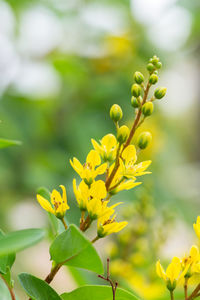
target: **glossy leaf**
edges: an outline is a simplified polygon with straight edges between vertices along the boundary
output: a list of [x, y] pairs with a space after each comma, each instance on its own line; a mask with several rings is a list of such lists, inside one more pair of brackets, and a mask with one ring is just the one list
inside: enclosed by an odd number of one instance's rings
[[[113, 300], [113, 297], [112, 288], [108, 286], [104, 286], [93, 285], [89, 286], [84, 286], [76, 289], [69, 293], [65, 293], [61, 295], [62, 299], [65, 300], [92, 300]], [[120, 288], [117, 288], [116, 293], [116, 300], [138, 300], [138, 298], [129, 292], [126, 291]]]
[[[5, 274], [6, 274], [9, 268], [11, 268], [15, 260], [15, 254], [9, 254], [11, 255], [7, 255], [0, 257], [0, 273]], [[5, 236], [5, 235], [0, 229], [0, 239]]]
[[50, 250], [51, 259], [58, 263], [63, 263], [72, 266], [90, 270], [99, 273], [103, 273], [103, 266], [100, 258], [94, 247], [91, 243], [80, 231], [75, 225], [70, 225], [68, 229], [58, 236], [51, 245]]
[[57, 294], [55, 290], [48, 285], [45, 281], [38, 278], [30, 274], [26, 273], [21, 273], [19, 276], [19, 280], [22, 286], [28, 295], [30, 297], [36, 300], [61, 300], [61, 297]]
[[0, 257], [14, 253], [20, 251], [33, 245], [37, 243], [43, 239], [45, 235], [45, 231], [42, 229], [24, 229], [26, 230], [22, 230], [9, 233], [4, 236], [0, 237]]
[[2, 139], [1, 137], [0, 142], [0, 149], [2, 148], [6, 148], [12, 146], [21, 145], [21, 142], [19, 141], [14, 140]]

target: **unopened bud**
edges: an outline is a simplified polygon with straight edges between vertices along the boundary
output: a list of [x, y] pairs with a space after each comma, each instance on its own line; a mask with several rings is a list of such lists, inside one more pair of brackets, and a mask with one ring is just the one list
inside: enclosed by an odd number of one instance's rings
[[130, 132], [128, 127], [125, 125], [121, 126], [119, 129], [118, 127], [117, 135], [117, 139], [120, 144], [124, 143], [124, 141], [125, 143], [129, 135], [129, 131]]
[[154, 92], [154, 94], [155, 98], [160, 99], [164, 97], [166, 93], [166, 90], [168, 90], [164, 87], [161, 87], [157, 88]]
[[153, 112], [154, 107], [152, 102], [149, 102], [145, 103], [142, 107], [142, 112], [145, 117], [150, 116]]
[[151, 63], [147, 64], [147, 69], [150, 73], [154, 71], [155, 70], [155, 66]]
[[140, 85], [136, 84], [133, 84], [131, 89], [132, 95], [136, 97], [136, 98], [140, 96], [141, 92], [141, 88]]
[[142, 132], [139, 136], [137, 140], [137, 145], [140, 149], [144, 149], [149, 145], [152, 140], [152, 136], [150, 132]]
[[134, 73], [134, 79], [137, 84], [141, 84], [144, 80], [144, 77], [142, 73], [137, 71], [137, 72]]
[[116, 104], [112, 105], [112, 106], [110, 110], [110, 118], [115, 122], [117, 122], [122, 119], [123, 115], [123, 114], [122, 110], [120, 106]]
[[140, 106], [142, 101], [142, 97], [140, 96], [137, 98], [133, 96], [132, 95], [131, 101], [131, 105], [135, 108], [141, 107]]
[[157, 62], [155, 65], [157, 69], [163, 68], [162, 67], [162, 63], [161, 62]]
[[155, 65], [159, 62], [159, 58], [155, 55], [154, 55], [151, 62]]
[[150, 75], [152, 76], [149, 77], [149, 83], [154, 85], [155, 84], [158, 82], [158, 76], [154, 73]]

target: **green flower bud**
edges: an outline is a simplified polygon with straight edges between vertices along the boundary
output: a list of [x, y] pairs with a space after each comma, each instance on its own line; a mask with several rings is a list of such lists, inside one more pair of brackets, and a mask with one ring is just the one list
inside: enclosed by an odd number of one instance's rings
[[136, 98], [140, 96], [141, 92], [141, 87], [137, 84], [133, 84], [131, 89], [132, 95], [136, 97]]
[[134, 73], [134, 79], [137, 84], [141, 84], [144, 80], [144, 77], [142, 73], [137, 71], [137, 72]]
[[158, 71], [156, 70], [152, 73], [158, 75]]
[[158, 82], [158, 76], [157, 75], [153, 73], [153, 75], [152, 73], [150, 77], [149, 78], [149, 83], [154, 85], [155, 84]]
[[123, 115], [123, 114], [122, 110], [120, 106], [116, 104], [112, 105], [112, 106], [110, 110], [110, 118], [115, 122], [117, 122], [122, 119]]
[[155, 66], [151, 63], [147, 64], [147, 69], [150, 73], [154, 71], [155, 70]]
[[155, 65], [157, 69], [163, 68], [162, 67], [162, 63], [161, 62], [157, 62]]
[[159, 62], [159, 58], [155, 55], [154, 55], [151, 62], [155, 65]]
[[117, 139], [120, 144], [124, 143], [124, 141], [125, 143], [129, 135], [129, 131], [130, 132], [128, 127], [124, 125], [122, 126], [119, 128], [118, 127], [117, 135]]
[[150, 132], [143, 132], [138, 136], [137, 141], [137, 146], [141, 149], [145, 149], [150, 143], [152, 139], [152, 136]]
[[140, 106], [142, 101], [142, 97], [140, 96], [137, 98], [133, 96], [132, 95], [131, 101], [131, 105], [135, 108], [141, 107]]
[[145, 117], [150, 116], [153, 112], [154, 107], [152, 102], [149, 102], [145, 103], [142, 107], [142, 112]]
[[160, 99], [164, 97], [166, 93], [166, 90], [168, 90], [164, 87], [161, 87], [157, 88], [154, 92], [154, 94], [155, 98]]

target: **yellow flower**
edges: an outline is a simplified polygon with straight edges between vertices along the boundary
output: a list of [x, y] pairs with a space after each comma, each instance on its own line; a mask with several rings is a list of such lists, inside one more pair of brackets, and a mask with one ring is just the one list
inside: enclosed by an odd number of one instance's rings
[[188, 265], [189, 267], [185, 276], [190, 277], [195, 273], [200, 273], [200, 255], [199, 250], [197, 246], [193, 245], [190, 250], [189, 256], [185, 256], [182, 260], [183, 269], [184, 267], [185, 269]]
[[114, 212], [114, 210], [111, 210], [102, 216], [103, 217], [98, 218], [97, 225], [97, 233], [99, 238], [102, 238], [106, 236], [107, 235], [121, 231], [121, 230], [129, 223], [125, 221], [121, 222], [116, 222], [115, 217], [116, 217], [115, 215], [111, 218], [110, 218], [111, 216]]
[[[145, 161], [138, 164], [135, 164], [135, 163], [137, 159], [136, 150], [134, 145], [128, 145], [122, 153], [119, 163], [119, 166], [110, 186], [109, 191], [113, 194], [118, 193], [119, 191], [132, 189], [136, 186], [141, 184], [141, 182], [136, 182], [136, 177], [142, 175], [149, 174], [151, 173], [146, 171], [146, 170], [151, 163], [151, 161]], [[112, 165], [109, 169], [109, 175], [108, 173], [109, 177], [115, 165], [116, 164], [112, 164]]]
[[[64, 216], [69, 207], [67, 203], [67, 199], [66, 190], [64, 186], [62, 185], [60, 185], [61, 188], [63, 193], [61, 197], [61, 195], [58, 191], [54, 189], [51, 194], [51, 201], [52, 205], [51, 206], [50, 202], [39, 194], [37, 194], [37, 199], [42, 208], [51, 213], [55, 215], [57, 218], [62, 219]], [[53, 204], [53, 208], [52, 206]]]
[[97, 176], [102, 174], [105, 173], [107, 166], [107, 164], [105, 163], [101, 165], [101, 161], [99, 153], [95, 150], [91, 150], [87, 156], [86, 161], [86, 163], [82, 165], [77, 158], [74, 157], [72, 162], [70, 159], [70, 162], [72, 166], [74, 169], [85, 182], [86, 184], [90, 185]]
[[114, 135], [112, 134], [107, 134], [100, 140], [100, 144], [93, 139], [91, 139], [91, 141], [95, 150], [98, 151], [98, 152], [104, 161], [108, 161], [110, 162], [114, 160], [116, 156], [117, 146], [117, 141]]
[[151, 163], [151, 161], [150, 160], [142, 162], [138, 164], [134, 164], [137, 160], [136, 150], [134, 145], [130, 145], [126, 147], [122, 154], [123, 164], [123, 166], [122, 175], [127, 178], [136, 179], [137, 176], [141, 176], [146, 174], [150, 174], [152, 172], [147, 172], [146, 170], [149, 166]]
[[198, 238], [200, 239], [200, 216], [198, 216], [197, 219], [196, 223], [194, 225], [193, 223], [193, 227]]
[[182, 269], [181, 262], [179, 258], [178, 257], [174, 257], [168, 267], [167, 266], [166, 273], [164, 270], [161, 264], [160, 265], [160, 261], [157, 261], [156, 265], [156, 269], [158, 276], [162, 278], [166, 283], [168, 289], [170, 290], [174, 290], [178, 281], [185, 276], [189, 267], [190, 266], [186, 266], [183, 271]]
[[77, 189], [76, 180], [77, 179], [73, 179], [73, 190], [78, 204], [81, 211], [86, 211], [87, 207], [87, 204], [89, 196], [89, 188], [84, 181], [81, 181]]

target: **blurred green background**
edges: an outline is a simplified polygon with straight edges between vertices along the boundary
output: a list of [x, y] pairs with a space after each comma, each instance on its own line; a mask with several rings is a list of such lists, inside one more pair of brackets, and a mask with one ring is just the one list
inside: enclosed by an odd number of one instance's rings
[[[0, 136], [21, 141], [22, 145], [0, 150], [0, 227], [5, 231], [30, 227], [40, 227], [46, 225], [47, 219], [36, 202], [36, 191], [38, 187], [45, 186], [50, 190], [63, 183], [67, 188], [71, 211], [69, 221], [78, 222], [79, 216], [72, 190], [72, 180], [75, 175], [69, 163], [69, 159], [76, 155], [83, 163], [91, 146], [90, 138], [100, 139], [106, 133], [114, 133], [114, 127], [109, 117], [110, 106], [115, 103], [121, 104], [124, 114], [123, 121], [130, 125], [134, 115], [130, 102], [130, 88], [133, 81], [133, 73], [137, 70], [146, 74], [146, 63], [154, 54], [158, 55], [163, 63], [159, 85], [168, 87], [167, 96], [156, 105], [154, 116], [141, 128], [150, 130], [153, 136], [152, 146], [143, 152], [139, 159], [152, 159], [152, 174], [143, 178], [143, 185], [130, 192], [124, 192], [115, 198], [122, 200], [127, 204], [132, 205], [134, 212], [138, 210], [137, 202], [145, 198], [144, 194], [151, 198], [151, 209], [153, 209], [153, 220], [143, 213], [140, 217], [156, 232], [156, 221], [162, 226], [173, 227], [165, 233], [166, 239], [156, 235], [156, 243], [163, 245], [153, 250], [154, 255], [148, 259], [152, 274], [155, 261], [159, 256], [167, 258], [173, 255], [183, 254], [194, 239], [192, 224], [200, 210], [199, 200], [200, 192], [199, 184], [200, 174], [200, 137], [199, 133], [200, 121], [199, 89], [200, 29], [200, 0], [183, 1], [169, 0], [134, 0], [130, 1], [58, 0], [12, 0], [0, 1]], [[22, 258], [18, 267], [31, 268]], [[142, 238], [147, 236], [141, 232]]]

